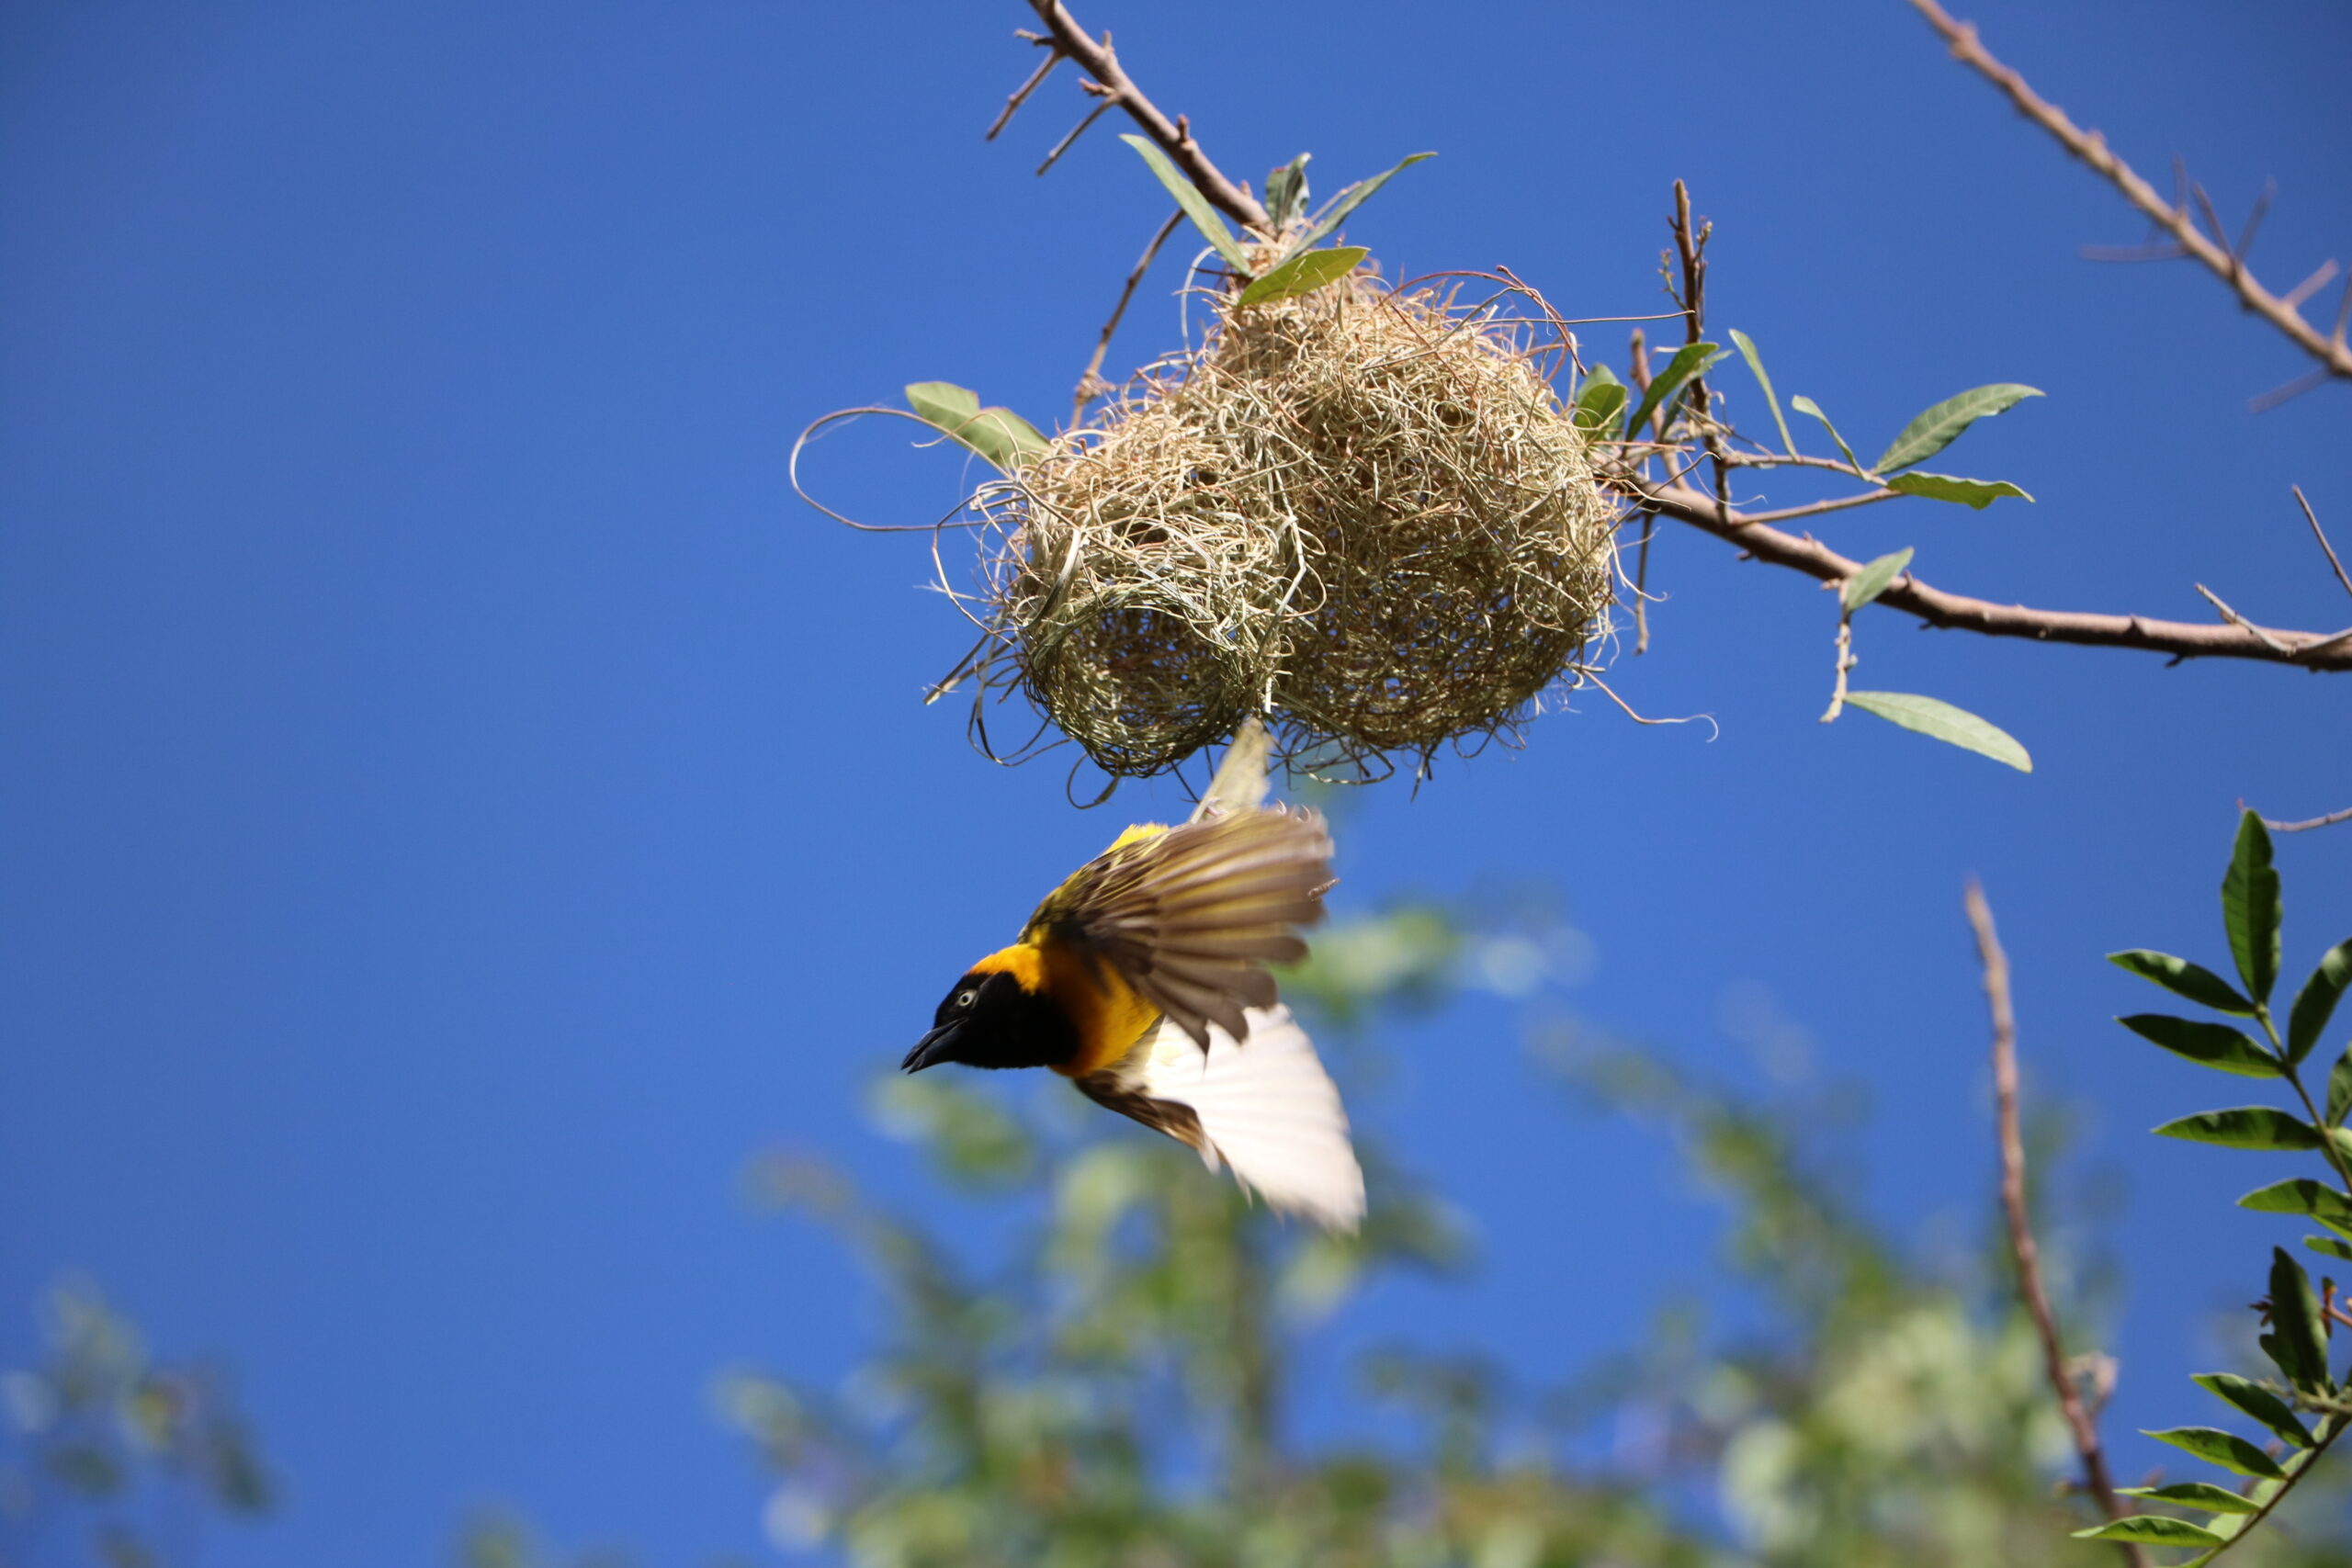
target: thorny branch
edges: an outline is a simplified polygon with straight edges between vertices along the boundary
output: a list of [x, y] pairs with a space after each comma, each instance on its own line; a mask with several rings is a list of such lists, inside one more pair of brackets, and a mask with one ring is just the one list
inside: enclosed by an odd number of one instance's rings
[[[2186, 201], [2169, 201], [2107, 146], [2101, 132], [2079, 129], [2062, 109], [2038, 96], [2018, 72], [2003, 64], [1983, 47], [1973, 25], [1957, 21], [1934, 0], [1911, 0], [1911, 4], [1946, 41], [1954, 56], [2000, 88], [2020, 113], [2045, 130], [2072, 154], [2105, 178], [2177, 244], [2181, 253], [2204, 265], [2235, 290], [2245, 308], [2263, 317], [2318, 363], [2321, 368], [2294, 389], [2329, 377], [2352, 379], [2352, 347], [2346, 344], [2345, 314], [2340, 314], [2332, 334], [2324, 334], [2302, 317], [2299, 308], [2308, 292], [2302, 287], [2282, 299], [2258, 283], [2245, 264], [2245, 252], [2259, 217], [2259, 209], [2236, 246], [2224, 246], [2222, 228], [2204, 201], [2215, 237], [2206, 236]], [[2352, 280], [2346, 280], [2346, 310], [2352, 314]], [[2315, 273], [2310, 292], [2324, 285], [2325, 277]]]
[[[2001, 1167], [2001, 1197], [2021, 1296], [2033, 1321], [2043, 1352], [2045, 1371], [2082, 1463], [2084, 1486], [2110, 1522], [2129, 1513], [2115, 1491], [2092, 1412], [2085, 1404], [2077, 1378], [2069, 1366], [2041, 1271], [2037, 1244], [2032, 1234], [2025, 1190], [2025, 1156], [2019, 1119], [2015, 1021], [2007, 961], [1980, 884], [1972, 877], [1964, 891], [1964, 906], [1979, 952], [1993, 1033], [1991, 1051], [1996, 1097]], [[2118, 1543], [2128, 1563], [2144, 1568], [2146, 1558], [2137, 1544]]]
[[[2221, 657], [2297, 665], [2316, 671], [2352, 671], [2352, 634], [2321, 634], [2220, 624], [2183, 623], [2134, 615], [2050, 610], [1995, 603], [1940, 590], [1906, 572], [1873, 602], [1914, 615], [1933, 627], [2040, 641], [2142, 649], [2183, 658]], [[1841, 581], [1858, 573], [1864, 565], [1813, 539], [1783, 532], [1766, 522], [1832, 510], [1838, 502], [1753, 515], [1732, 510], [1721, 515], [1714, 497], [1683, 484], [1644, 488], [1644, 504], [1733, 544], [1758, 560], [1798, 571], [1822, 581]], [[1884, 493], [1839, 500], [1848, 505], [1890, 497]]]
[[1124, 73], [1106, 33], [1100, 42], [1088, 35], [1058, 0], [1028, 0], [1045, 28], [1056, 55], [1072, 58], [1092, 79], [1095, 96], [1124, 109], [1216, 207], [1246, 226], [1264, 233], [1270, 227], [1269, 215], [1250, 192], [1224, 176], [1193, 138], [1187, 118], [1180, 114], [1172, 122]]

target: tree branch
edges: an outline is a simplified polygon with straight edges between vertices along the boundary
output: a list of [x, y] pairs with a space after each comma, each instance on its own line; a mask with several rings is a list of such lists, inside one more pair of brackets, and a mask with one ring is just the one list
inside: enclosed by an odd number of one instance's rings
[[2079, 129], [2062, 109], [2039, 96], [2017, 72], [1999, 62], [1982, 47], [1974, 25], [1957, 22], [1934, 0], [1911, 0], [1911, 4], [1946, 41], [1954, 56], [1996, 85], [2023, 115], [2043, 128], [2072, 154], [2105, 178], [2175, 242], [2183, 253], [2205, 266], [2234, 289], [2245, 309], [2262, 316], [2335, 378], [2352, 378], [2352, 353], [2341, 328], [2331, 337], [2304, 320], [2296, 305], [2267, 290], [2245, 265], [2243, 251], [2223, 248], [2218, 221], [2211, 240], [2200, 230], [2186, 202], [2171, 203], [2109, 148], [2099, 131]]
[[[1937, 589], [1906, 572], [1875, 601], [1941, 629], [1961, 629], [1986, 636], [2146, 650], [2183, 659], [2207, 657], [2244, 659], [2331, 671], [2352, 671], [2352, 631], [2326, 634], [2220, 624], [2181, 623], [2132, 615], [2039, 609], [2019, 604], [2000, 604]], [[1728, 541], [1759, 560], [1826, 581], [1841, 581], [1858, 573], [1863, 565], [1812, 539], [1790, 535], [1736, 510], [1720, 516], [1713, 495], [1680, 484], [1639, 490], [1639, 500], [1657, 512]]]
[[[1999, 1134], [2002, 1200], [2020, 1295], [2031, 1317], [2043, 1351], [2045, 1371], [2082, 1462], [2084, 1484], [2109, 1522], [2128, 1513], [2113, 1486], [2093, 1416], [2083, 1402], [2076, 1378], [2071, 1373], [2042, 1278], [2025, 1194], [2025, 1156], [2019, 1120], [2015, 1024], [2007, 958], [1980, 885], [1972, 877], [1964, 891], [1964, 905], [1979, 953], [1993, 1030], [1992, 1053]], [[2118, 1543], [2132, 1568], [2144, 1568], [2146, 1558], [2136, 1544]]]
[[1118, 105], [1159, 146], [1213, 205], [1251, 229], [1266, 233], [1271, 226], [1268, 213], [1250, 192], [1225, 177], [1191, 136], [1188, 123], [1181, 115], [1173, 123], [1125, 76], [1106, 37], [1099, 42], [1087, 34], [1058, 0], [1028, 0], [1049, 33], [1056, 50], [1077, 62], [1099, 85], [1106, 101]]

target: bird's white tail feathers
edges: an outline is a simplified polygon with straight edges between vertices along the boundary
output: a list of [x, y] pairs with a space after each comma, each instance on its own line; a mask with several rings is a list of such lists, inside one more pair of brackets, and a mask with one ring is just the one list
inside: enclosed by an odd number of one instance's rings
[[1214, 1170], [1222, 1157], [1241, 1182], [1275, 1209], [1305, 1214], [1329, 1228], [1353, 1232], [1365, 1213], [1364, 1182], [1349, 1138], [1347, 1118], [1337, 1089], [1306, 1035], [1285, 1007], [1247, 1010], [1247, 1043], [1238, 1043], [1225, 1029], [1211, 1024], [1205, 1054], [1184, 1032], [1163, 1021], [1143, 1044], [1124, 1077], [1132, 1092], [1190, 1108], [1199, 1122], [1204, 1159]]

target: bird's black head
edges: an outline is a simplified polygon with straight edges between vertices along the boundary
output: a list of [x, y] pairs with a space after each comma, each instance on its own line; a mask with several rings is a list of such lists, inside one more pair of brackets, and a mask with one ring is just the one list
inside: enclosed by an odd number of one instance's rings
[[913, 1072], [942, 1063], [959, 1063], [983, 1068], [1032, 1067], [1069, 1061], [1079, 1046], [1078, 1032], [1065, 1012], [1049, 996], [1025, 990], [1012, 973], [975, 971], [961, 977], [936, 1010], [933, 1028], [918, 1042], [902, 1062], [903, 1071]]

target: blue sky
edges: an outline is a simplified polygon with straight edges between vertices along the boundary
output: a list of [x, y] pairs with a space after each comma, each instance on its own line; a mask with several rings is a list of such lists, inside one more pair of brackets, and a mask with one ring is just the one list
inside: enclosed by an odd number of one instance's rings
[[[1163, 197], [1102, 127], [1043, 182], [1028, 171], [1079, 110], [1062, 79], [993, 147], [978, 135], [1028, 64], [1019, 5], [26, 3], [0, 24], [0, 1352], [27, 1354], [35, 1294], [62, 1267], [87, 1269], [168, 1348], [227, 1359], [290, 1486], [285, 1513], [214, 1553], [249, 1563], [429, 1562], [470, 1502], [508, 1499], [568, 1540], [627, 1540], [660, 1563], [756, 1543], [755, 1480], [703, 1402], [710, 1371], [741, 1359], [827, 1377], [869, 1341], [877, 1303], [824, 1237], [751, 1213], [735, 1185], [745, 1158], [775, 1143], [819, 1150], [910, 1203], [928, 1189], [859, 1107], [956, 972], [1131, 813], [1072, 811], [1058, 767], [989, 768], [918, 694], [963, 648], [915, 543], [846, 535], [789, 499], [783, 460], [808, 419], [940, 377], [1053, 422]], [[1980, 514], [1917, 501], [1823, 525], [1852, 555], [1916, 545], [1923, 575], [1989, 597], [2201, 619], [2197, 581], [2274, 625], [2352, 620], [2287, 495], [2297, 481], [2352, 544], [2352, 453], [2340, 387], [2254, 417], [2245, 400], [2304, 367], [2203, 274], [2083, 263], [2076, 244], [2139, 238], [2120, 203], [1951, 62], [1905, 6], [1292, 5], [1180, 23], [1165, 7], [1091, 0], [1138, 77], [1238, 175], [1311, 149], [1322, 189], [1435, 147], [1353, 225], [1392, 274], [1510, 264], [1575, 315], [1651, 311], [1672, 177], [1718, 225], [1710, 301], [1866, 448], [1939, 397], [1997, 379], [2046, 390], [1939, 460], [2034, 492]], [[1958, 890], [1982, 874], [2016, 960], [2031, 1083], [2103, 1104], [2084, 1122], [2084, 1160], [2128, 1178], [2119, 1432], [2185, 1419], [2215, 1314], [2245, 1297], [2272, 1235], [2226, 1206], [2265, 1162], [2143, 1136], [2216, 1092], [2107, 1021], [2151, 1001], [2098, 955], [2128, 944], [2215, 955], [2217, 884], [2237, 800], [2298, 817], [2352, 803], [2352, 685], [2283, 671], [1974, 640], [1866, 614], [1860, 683], [1937, 694], [1997, 719], [2034, 751], [2031, 778], [1856, 716], [1821, 728], [1834, 614], [1809, 583], [1668, 532], [1654, 650], [1611, 678], [1645, 712], [1711, 712], [1723, 730], [1636, 728], [1600, 703], [1536, 724], [1527, 746], [1363, 801], [1342, 845], [1343, 908], [1502, 874], [1556, 879], [1598, 956], [1575, 1010], [1727, 1074], [1751, 1072], [1724, 999], [1766, 996], [1875, 1107], [1860, 1149], [1873, 1210], [1907, 1225], [1977, 1211], [1991, 1172], [1982, 1020]], [[1706, 1277], [1709, 1217], [1652, 1134], [1570, 1114], [1524, 1060], [1507, 1009], [1480, 1004], [1401, 1039], [1397, 1070], [1361, 1111], [1462, 1206], [1486, 1255], [1472, 1283], [1376, 1294], [1336, 1335], [1487, 1345], [1543, 1376], [1627, 1343], [1657, 1301]], [[2267, 175], [2282, 190], [2254, 256], [2279, 288], [2351, 245], [2341, 6], [1972, 6], [1992, 46], [2152, 174], [2179, 151], [2233, 221]], [[880, 427], [826, 443], [820, 481], [861, 515], [922, 522], [953, 501], [958, 466]], [[2352, 929], [2352, 827], [2284, 841], [2290, 969]], [[1147, 285], [1111, 363], [1144, 360], [1174, 342], [1173, 266]]]

